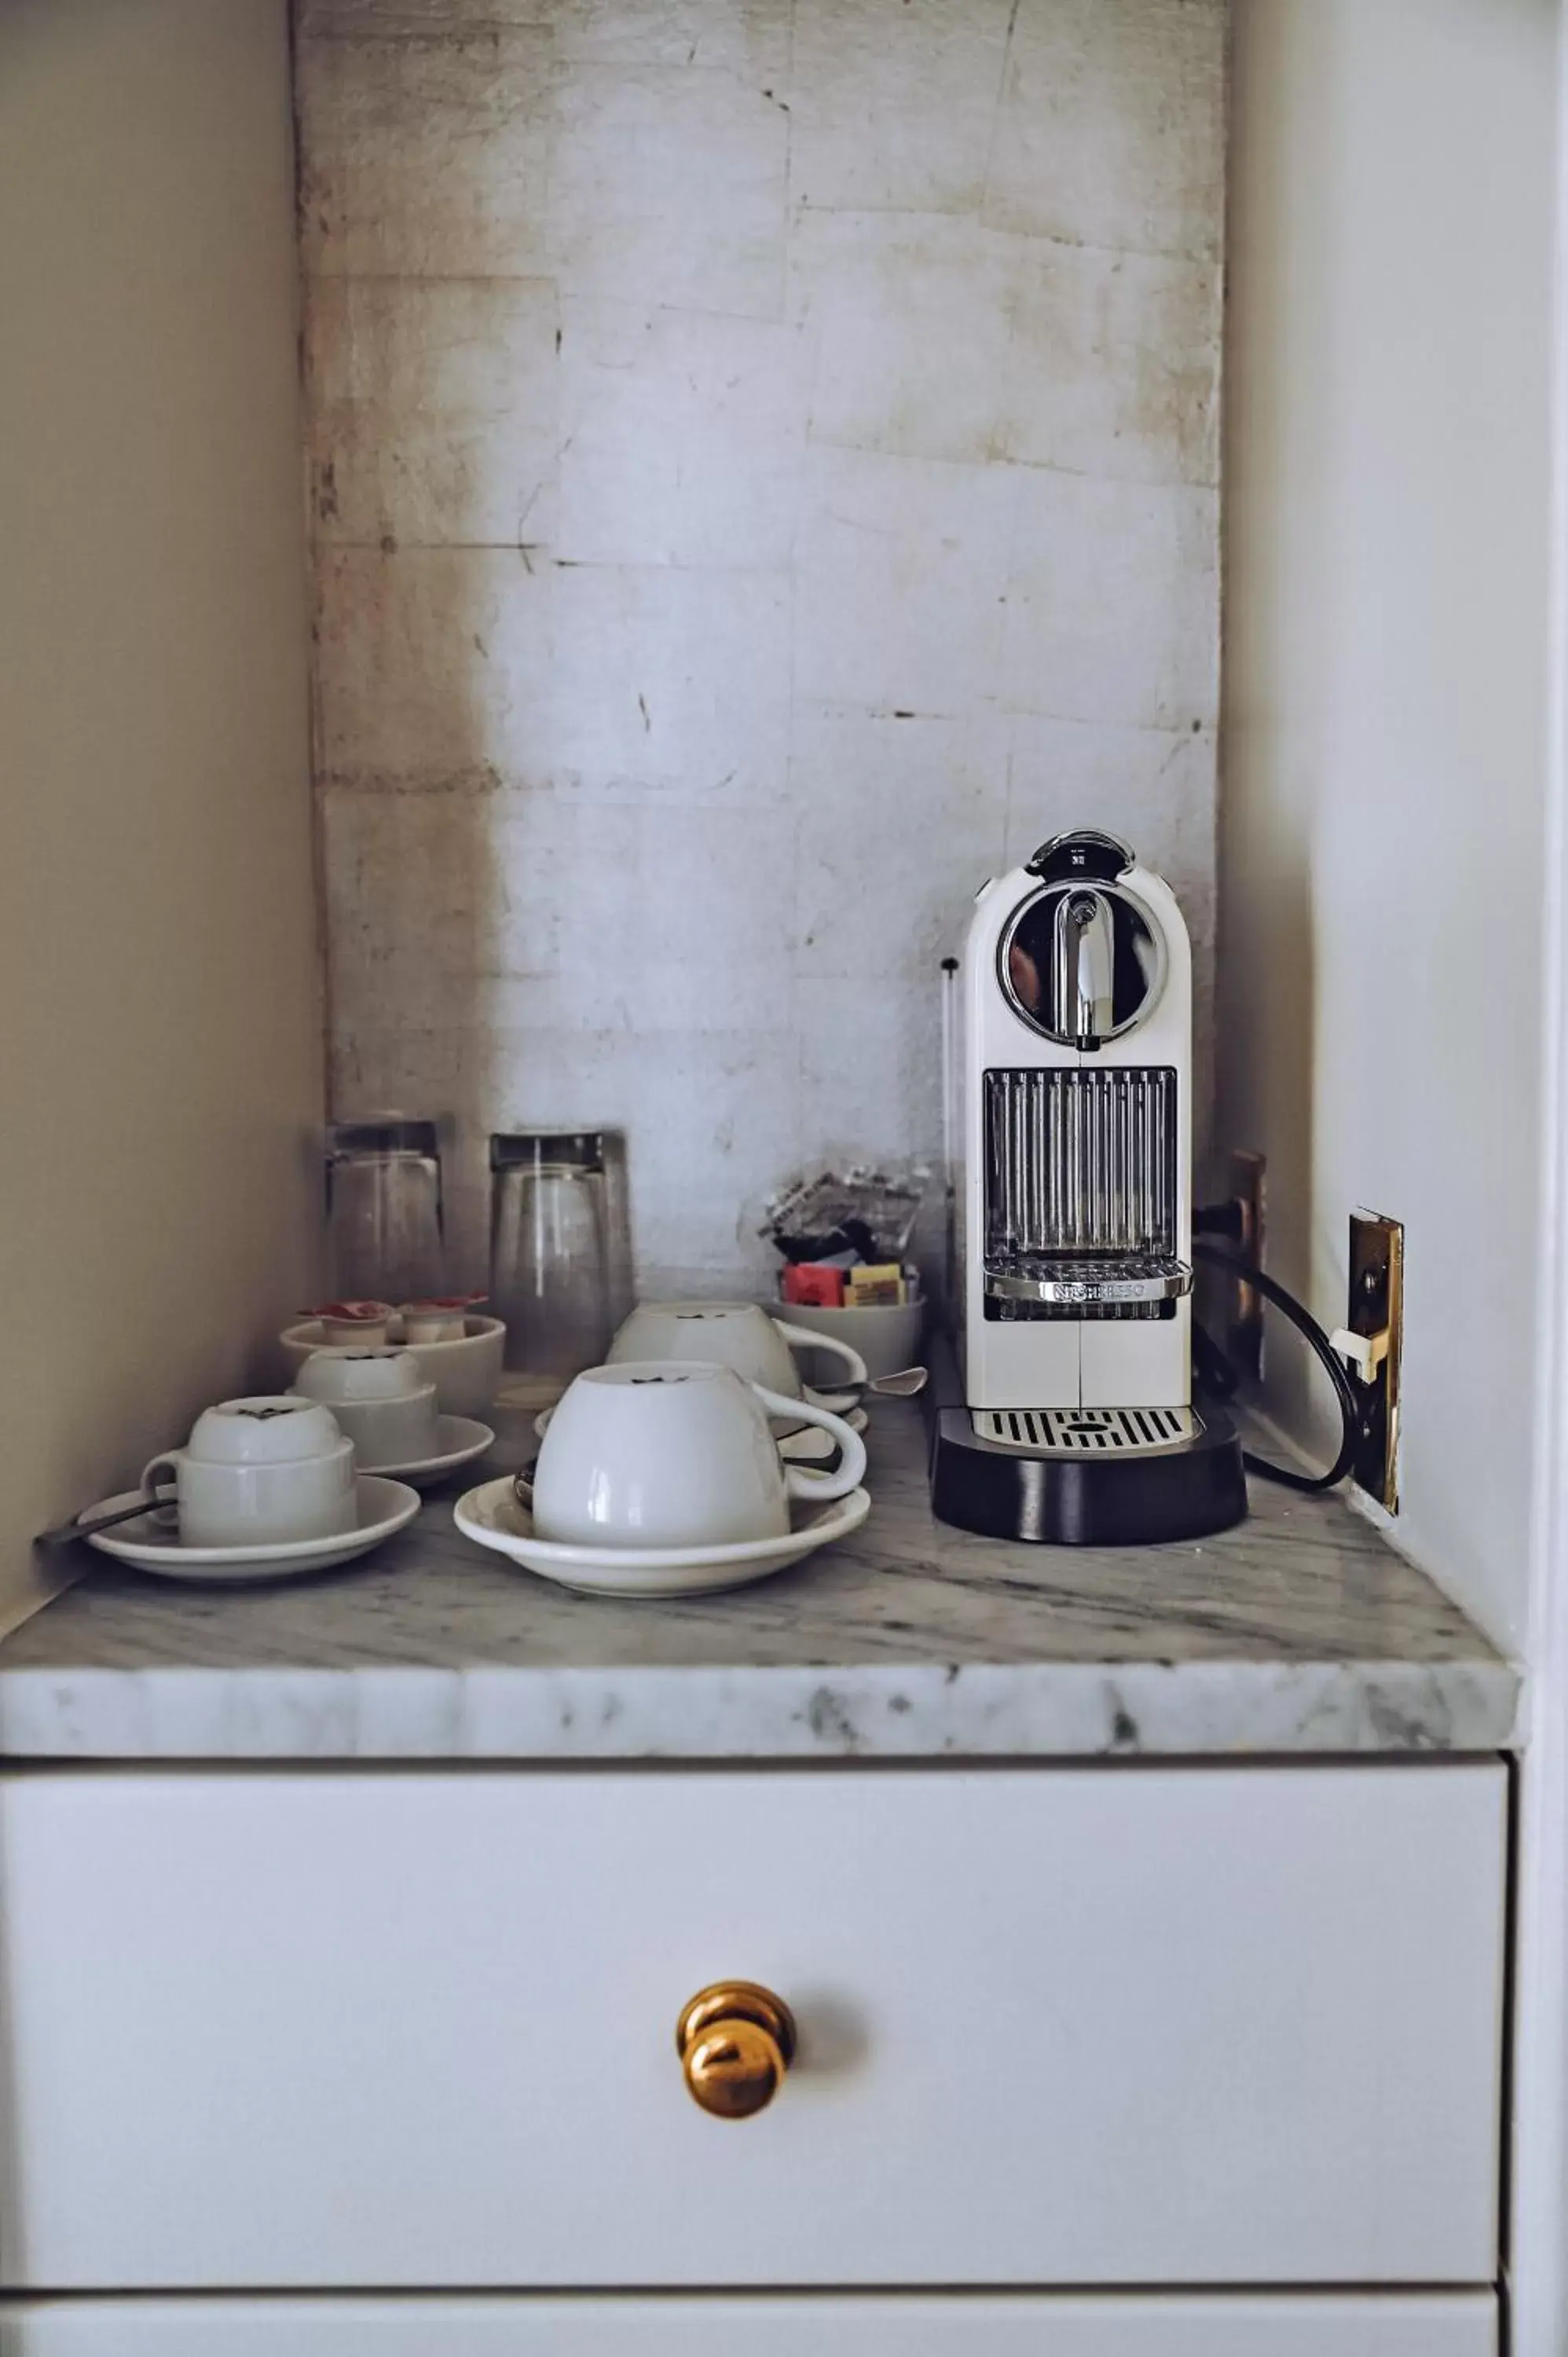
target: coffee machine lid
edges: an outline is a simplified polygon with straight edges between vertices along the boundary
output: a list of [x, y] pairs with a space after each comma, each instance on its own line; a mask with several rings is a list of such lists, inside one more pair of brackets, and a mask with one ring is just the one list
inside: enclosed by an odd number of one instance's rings
[[1026, 864], [1026, 870], [1047, 882], [1080, 880], [1112, 881], [1129, 872], [1135, 864], [1135, 855], [1131, 846], [1110, 833], [1096, 829], [1078, 829], [1057, 834], [1041, 845]]

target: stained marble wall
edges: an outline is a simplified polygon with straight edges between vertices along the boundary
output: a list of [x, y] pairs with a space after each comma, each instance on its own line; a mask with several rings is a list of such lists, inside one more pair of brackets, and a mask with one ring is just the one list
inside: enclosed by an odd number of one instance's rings
[[713, 1290], [764, 1259], [749, 1232], [767, 1189], [824, 1156], [933, 1153], [940, 1138], [936, 969], [979, 881], [1063, 823], [1090, 820], [1126, 832], [1182, 893], [1197, 944], [1205, 1092], [1214, 897], [1218, 424], [1226, 21], [1220, 0], [301, 0], [297, 57], [316, 630], [317, 766], [329, 952], [332, 1088], [338, 1110], [452, 1109], [463, 1126], [454, 1200], [462, 1254], [482, 1267], [484, 1133], [512, 1121], [626, 1123], [644, 1279]]

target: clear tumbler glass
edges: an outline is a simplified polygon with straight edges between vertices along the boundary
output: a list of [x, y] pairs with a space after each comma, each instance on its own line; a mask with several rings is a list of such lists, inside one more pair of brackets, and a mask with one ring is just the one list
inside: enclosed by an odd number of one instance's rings
[[501, 1133], [492, 1135], [491, 1306], [507, 1326], [506, 1362], [526, 1397], [554, 1398], [578, 1372], [603, 1362], [612, 1334], [629, 1306], [631, 1258], [625, 1179], [625, 1139], [619, 1131]]
[[327, 1185], [335, 1287], [339, 1297], [399, 1301], [439, 1296], [446, 1291], [439, 1126], [435, 1120], [392, 1115], [328, 1125]]

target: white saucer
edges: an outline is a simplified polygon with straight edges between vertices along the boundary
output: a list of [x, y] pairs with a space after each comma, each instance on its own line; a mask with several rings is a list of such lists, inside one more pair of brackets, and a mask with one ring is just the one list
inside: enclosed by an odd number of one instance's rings
[[[795, 1431], [779, 1438], [777, 1443], [780, 1457], [789, 1461], [804, 1462], [826, 1461], [836, 1454], [838, 1445], [831, 1433], [820, 1426], [803, 1425]], [[846, 1411], [835, 1411], [855, 1434], [865, 1433], [869, 1421], [866, 1410], [859, 1405]], [[536, 1437], [542, 1439], [553, 1411], [547, 1407], [534, 1417], [533, 1427]]]
[[380, 1465], [363, 1469], [377, 1476], [393, 1477], [420, 1490], [431, 1486], [481, 1456], [495, 1443], [494, 1430], [477, 1419], [442, 1415], [436, 1419], [437, 1453], [428, 1458], [399, 1464]]
[[[399, 1481], [375, 1474], [357, 1476], [358, 1527], [352, 1531], [308, 1540], [221, 1547], [182, 1545], [177, 1527], [156, 1519], [161, 1509], [91, 1536], [86, 1543], [145, 1571], [179, 1581], [239, 1583], [312, 1574], [361, 1556], [407, 1524], [420, 1509], [418, 1491]], [[82, 1519], [134, 1503], [136, 1491], [104, 1500], [86, 1511]]]
[[795, 1501], [791, 1509], [794, 1527], [784, 1536], [721, 1546], [674, 1548], [597, 1548], [543, 1541], [534, 1535], [532, 1517], [516, 1498], [510, 1477], [503, 1477], [469, 1491], [455, 1504], [454, 1518], [463, 1534], [561, 1585], [586, 1595], [639, 1598], [692, 1596], [752, 1583], [780, 1570], [857, 1529], [870, 1511], [871, 1498], [863, 1488], [821, 1506]]

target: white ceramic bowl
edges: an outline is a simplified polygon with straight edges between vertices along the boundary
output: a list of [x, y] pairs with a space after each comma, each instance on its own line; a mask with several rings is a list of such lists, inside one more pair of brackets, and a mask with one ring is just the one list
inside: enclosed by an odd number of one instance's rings
[[[461, 1340], [410, 1346], [408, 1354], [417, 1361], [424, 1377], [435, 1383], [437, 1414], [483, 1419], [494, 1401], [501, 1382], [506, 1330], [499, 1318], [471, 1314], [466, 1320], [467, 1332]], [[280, 1339], [294, 1378], [306, 1359], [323, 1347], [323, 1333], [318, 1320], [307, 1320], [286, 1329]], [[390, 1335], [394, 1347], [402, 1347], [402, 1322], [394, 1316]]]
[[[872, 1379], [895, 1372], [918, 1362], [928, 1307], [923, 1299], [909, 1304], [837, 1308], [779, 1302], [767, 1305], [771, 1315], [853, 1348], [861, 1356]], [[837, 1363], [824, 1354], [815, 1361], [815, 1376], [808, 1361], [807, 1379], [832, 1381]]]

